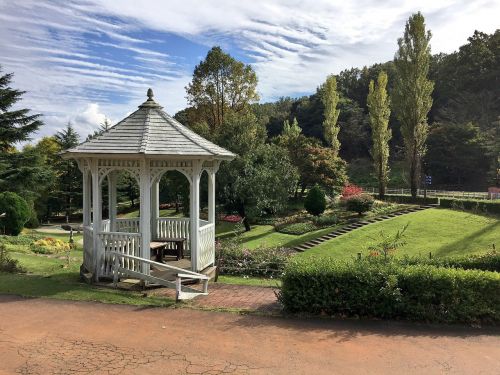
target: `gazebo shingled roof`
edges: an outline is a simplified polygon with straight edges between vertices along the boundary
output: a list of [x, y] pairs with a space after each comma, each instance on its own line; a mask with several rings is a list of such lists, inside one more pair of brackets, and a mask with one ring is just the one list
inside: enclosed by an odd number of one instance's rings
[[235, 155], [229, 151], [205, 139], [188, 128], [163, 111], [161, 106], [154, 101], [151, 88], [148, 92], [148, 99], [133, 113], [97, 137], [83, 143], [67, 151], [68, 154], [140, 154], [152, 156], [156, 155], [160, 156], [201, 157], [212, 157], [216, 159], [233, 159]]

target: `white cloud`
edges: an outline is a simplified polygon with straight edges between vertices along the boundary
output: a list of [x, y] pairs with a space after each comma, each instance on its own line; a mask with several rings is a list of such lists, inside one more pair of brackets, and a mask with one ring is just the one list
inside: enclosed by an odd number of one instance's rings
[[[159, 102], [172, 114], [186, 105], [184, 88], [189, 81], [195, 61], [184, 61], [184, 57], [158, 49], [158, 32], [173, 33], [207, 47], [217, 44], [231, 49], [232, 54], [246, 55], [259, 75], [259, 91], [264, 102], [280, 96], [310, 93], [330, 74], [350, 67], [368, 65], [393, 59], [397, 38], [401, 36], [405, 22], [413, 12], [422, 11], [433, 34], [432, 44], [433, 52], [450, 52], [466, 42], [475, 29], [491, 33], [497, 28], [500, 2], [492, 0], [422, 0], [418, 2], [407, 0], [363, 0], [353, 1], [327, 0], [264, 0], [242, 1], [222, 0], [209, 2], [192, 0], [176, 1], [153, 0], [140, 4], [135, 0], [42, 1], [24, 0], [20, 2], [0, 2], [0, 61], [5, 71], [15, 71], [15, 87], [28, 91], [22, 104], [44, 114], [46, 125], [38, 136], [52, 134], [71, 119], [83, 132], [97, 126], [104, 115], [118, 121], [144, 100], [147, 87], [153, 87]], [[143, 36], [153, 29], [155, 39], [148, 40]], [[81, 125], [76, 124], [77, 119], [83, 120]]]

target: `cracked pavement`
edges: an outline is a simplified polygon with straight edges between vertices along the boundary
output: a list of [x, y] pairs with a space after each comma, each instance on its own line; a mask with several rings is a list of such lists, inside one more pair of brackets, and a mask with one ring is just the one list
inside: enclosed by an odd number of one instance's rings
[[148, 308], [43, 299], [29, 299], [0, 295], [0, 374], [225, 374], [353, 374], [497, 374], [500, 367], [500, 331], [495, 328], [481, 328], [430, 326], [406, 323], [373, 321], [343, 321], [327, 319], [307, 319], [255, 316], [185, 309]]

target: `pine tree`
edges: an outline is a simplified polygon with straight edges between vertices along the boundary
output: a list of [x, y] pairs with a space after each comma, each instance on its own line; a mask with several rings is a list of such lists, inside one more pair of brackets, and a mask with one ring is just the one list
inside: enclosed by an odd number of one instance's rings
[[389, 141], [392, 136], [392, 131], [388, 127], [390, 112], [390, 101], [386, 90], [388, 78], [385, 72], [381, 71], [378, 76], [376, 86], [373, 80], [370, 81], [369, 88], [369, 93], [367, 99], [367, 103], [369, 110], [369, 115], [372, 132], [372, 141], [373, 143], [371, 152], [378, 178], [379, 186], [379, 195], [381, 199], [385, 197], [385, 191], [388, 180], [389, 168], [388, 164], [389, 154]]
[[339, 100], [339, 94], [337, 90], [337, 83], [335, 75], [330, 75], [327, 79], [323, 86], [323, 91], [322, 100], [324, 107], [324, 117], [323, 126], [324, 138], [334, 151], [337, 156], [340, 148], [340, 143], [338, 139], [339, 127], [337, 123], [340, 111], [337, 107]]
[[406, 24], [403, 37], [397, 40], [399, 47], [394, 60], [396, 73], [393, 97], [394, 110], [401, 125], [401, 133], [403, 137], [405, 148], [405, 153], [408, 161], [412, 196], [416, 197], [420, 179], [420, 161], [426, 150], [426, 140], [428, 132], [427, 116], [432, 106], [432, 94], [434, 83], [427, 78], [431, 59], [430, 46], [431, 32], [426, 30], [424, 16], [419, 12], [410, 17]]
[[[66, 222], [69, 222], [69, 218], [76, 204], [78, 204], [81, 197], [82, 188], [81, 184], [82, 182], [80, 173], [74, 160], [60, 160], [56, 168], [59, 176], [58, 184], [59, 190], [57, 194], [64, 200], [64, 204], [66, 217]], [[55, 138], [62, 150], [66, 150], [76, 146], [79, 142], [79, 136], [70, 122], [68, 122], [66, 128], [56, 133]]]
[[[8, 74], [0, 75], [0, 152], [4, 152], [13, 147], [16, 143], [29, 140], [30, 134], [38, 130], [42, 123], [39, 119], [40, 114], [29, 114], [30, 109], [21, 109], [10, 111], [9, 109], [19, 101], [25, 92], [14, 89], [9, 86], [12, 80], [13, 74]], [[0, 69], [1, 74], [1, 66]]]

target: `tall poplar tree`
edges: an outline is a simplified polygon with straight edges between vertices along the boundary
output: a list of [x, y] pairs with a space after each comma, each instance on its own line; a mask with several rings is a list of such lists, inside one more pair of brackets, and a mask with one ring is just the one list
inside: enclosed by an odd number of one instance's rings
[[420, 161], [426, 150], [426, 140], [428, 132], [427, 116], [432, 106], [432, 93], [434, 85], [428, 78], [431, 57], [430, 46], [431, 32], [426, 30], [424, 16], [419, 12], [410, 17], [406, 24], [403, 37], [397, 40], [399, 47], [394, 60], [396, 74], [395, 79], [393, 97], [393, 107], [400, 124], [405, 147], [405, 152], [409, 166], [409, 173], [412, 197], [416, 197], [420, 179]]
[[340, 148], [340, 143], [338, 139], [338, 134], [340, 129], [337, 123], [340, 111], [337, 107], [339, 100], [339, 94], [337, 90], [337, 83], [335, 75], [330, 75], [327, 79], [323, 86], [322, 100], [324, 107], [324, 112], [323, 131], [325, 139], [337, 156]]
[[370, 81], [369, 88], [369, 93], [367, 99], [367, 103], [369, 110], [369, 115], [372, 132], [372, 141], [373, 143], [371, 152], [378, 178], [379, 188], [379, 197], [384, 199], [386, 187], [388, 180], [389, 168], [388, 164], [389, 154], [389, 141], [392, 136], [392, 132], [388, 126], [390, 114], [390, 100], [386, 90], [388, 78], [385, 72], [381, 71], [378, 76], [376, 86], [373, 80]]

